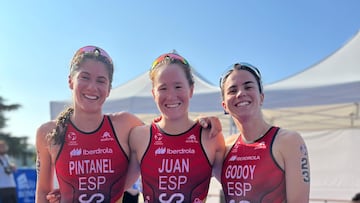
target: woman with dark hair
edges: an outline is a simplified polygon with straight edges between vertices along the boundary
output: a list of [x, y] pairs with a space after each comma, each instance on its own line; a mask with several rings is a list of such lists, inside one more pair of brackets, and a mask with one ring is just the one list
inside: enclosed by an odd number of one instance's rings
[[222, 105], [226, 113], [230, 114], [239, 132], [226, 138], [226, 154], [224, 161], [220, 178], [227, 203], [238, 202], [252, 202], [263, 203], [267, 202], [278, 203], [286, 202], [291, 203], [308, 203], [309, 199], [310, 181], [310, 173], [307, 149], [303, 139], [297, 132], [273, 126], [265, 121], [263, 117], [261, 108], [265, 97], [263, 90], [260, 71], [255, 67], [247, 63], [236, 63], [221, 77], [220, 82], [222, 97]]

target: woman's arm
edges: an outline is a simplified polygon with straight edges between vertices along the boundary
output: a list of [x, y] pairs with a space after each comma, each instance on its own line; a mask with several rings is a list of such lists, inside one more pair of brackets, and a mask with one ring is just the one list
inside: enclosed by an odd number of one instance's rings
[[150, 141], [150, 126], [144, 125], [145, 126], [141, 126], [135, 127], [131, 130], [129, 138], [130, 158], [129, 166], [128, 171], [127, 178], [125, 186], [125, 190], [132, 187], [132, 186], [138, 179], [140, 175], [140, 162]]
[[127, 176], [125, 184], [125, 190], [126, 190], [132, 187], [132, 185], [136, 182], [140, 175], [140, 165], [136, 157], [136, 152], [131, 151], [130, 154], [130, 158], [128, 170]]
[[291, 131], [282, 130], [280, 135], [279, 143], [280, 151], [284, 161], [284, 166], [286, 182], [287, 203], [306, 203], [309, 201], [310, 185], [310, 169], [309, 162], [308, 153], [305, 142], [302, 138], [299, 133]]
[[214, 139], [213, 137], [213, 141], [216, 145], [215, 150], [215, 158], [212, 170], [213, 172], [214, 177], [220, 182], [221, 182], [221, 173], [223, 161], [225, 154], [226, 149], [225, 144], [224, 138], [222, 134], [223, 133], [219, 133]]
[[51, 190], [52, 192], [53, 188], [54, 168], [52, 162], [51, 156], [48, 149], [48, 142], [46, 136], [48, 132], [50, 132], [51, 127], [53, 123], [47, 123], [38, 128], [36, 135], [36, 148], [37, 152], [36, 167], [37, 172], [36, 193], [36, 203], [48, 202], [46, 197]]

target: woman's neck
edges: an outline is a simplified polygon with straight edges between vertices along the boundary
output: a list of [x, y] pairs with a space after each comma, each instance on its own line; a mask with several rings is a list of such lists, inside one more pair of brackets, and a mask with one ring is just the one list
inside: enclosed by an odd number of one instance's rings
[[165, 118], [163, 117], [161, 121], [158, 122], [159, 127], [167, 133], [170, 134], [174, 134], [174, 135], [183, 133], [184, 132], [191, 128], [195, 123], [196, 122], [187, 117], [182, 119], [178, 119], [174, 120]]
[[71, 117], [71, 122], [79, 129], [85, 132], [89, 132], [93, 131], [97, 129], [101, 123], [104, 115], [100, 112], [101, 113], [92, 113], [90, 114], [86, 113], [81, 113], [74, 111], [73, 115]]
[[241, 122], [235, 122], [238, 129], [239, 133], [242, 138], [244, 142], [251, 143], [259, 139], [264, 136], [271, 126], [264, 120], [262, 119], [258, 120], [254, 120], [240, 123]]

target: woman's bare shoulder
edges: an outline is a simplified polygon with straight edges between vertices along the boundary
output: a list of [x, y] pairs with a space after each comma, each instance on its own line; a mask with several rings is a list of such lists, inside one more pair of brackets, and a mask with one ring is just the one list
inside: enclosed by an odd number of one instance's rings
[[301, 141], [303, 140], [299, 132], [291, 130], [280, 128], [280, 129], [278, 133], [277, 139], [281, 142], [292, 142]]
[[306, 145], [304, 140], [300, 133], [296, 131], [284, 129], [280, 129], [274, 143], [274, 149], [276, 149], [282, 152], [282, 154], [287, 155], [289, 155], [291, 151], [292, 152], [304, 149], [306, 148]]
[[56, 122], [54, 121], [50, 121], [45, 123], [44, 123], [38, 127], [37, 131], [36, 132], [36, 145], [38, 149], [42, 148], [46, 149], [49, 143], [48, 142], [47, 135], [51, 132], [56, 128]]
[[119, 112], [108, 114], [113, 123], [114, 122], [128, 123], [135, 126], [142, 125], [143, 123], [138, 117], [133, 114], [128, 112], [122, 111], [123, 112]]
[[151, 132], [150, 131], [150, 126], [148, 125], [140, 125], [142, 126], [137, 126], [132, 129], [131, 131], [131, 135], [138, 136], [140, 136], [144, 134], [145, 133]]
[[137, 126], [132, 129], [130, 133], [129, 139], [129, 143], [130, 147], [133, 151], [143, 151], [146, 147], [150, 139], [150, 126], [148, 125], [143, 125], [141, 126]]
[[36, 131], [37, 136], [45, 136], [49, 133], [55, 129], [56, 125], [56, 124], [55, 120], [50, 120], [52, 121], [49, 121], [45, 123], [44, 123], [38, 127], [37, 132]]

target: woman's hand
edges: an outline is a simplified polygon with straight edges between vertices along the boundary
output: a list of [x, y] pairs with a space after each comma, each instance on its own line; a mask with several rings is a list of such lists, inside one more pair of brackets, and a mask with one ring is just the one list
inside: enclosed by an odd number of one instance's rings
[[60, 203], [61, 196], [60, 194], [60, 190], [58, 189], [56, 189], [50, 192], [46, 195], [46, 199], [51, 203]]
[[194, 120], [198, 122], [203, 128], [210, 129], [210, 137], [214, 137], [218, 135], [222, 130], [222, 126], [219, 118], [215, 116], [199, 116]]

